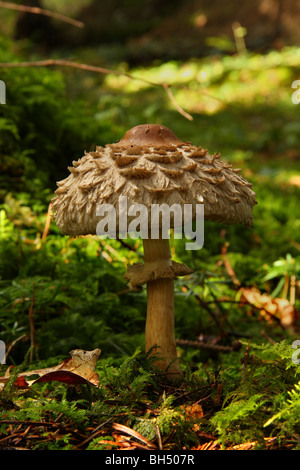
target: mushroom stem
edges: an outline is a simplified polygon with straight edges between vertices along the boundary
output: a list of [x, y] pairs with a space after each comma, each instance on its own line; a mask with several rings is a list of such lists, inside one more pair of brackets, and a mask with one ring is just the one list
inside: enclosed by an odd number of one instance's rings
[[[162, 279], [152, 280], [147, 282], [147, 315], [145, 333], [145, 342], [146, 352], [152, 348], [157, 347], [153, 352], [158, 354], [159, 358], [155, 363], [161, 370], [165, 370], [168, 376], [177, 377], [182, 373], [177, 358], [175, 336], [174, 303], [174, 280], [173, 279]], [[144, 253], [144, 259], [145, 267], [158, 264], [162, 269], [164, 264], [168, 269], [172, 264], [169, 243], [169, 239], [143, 239]]]

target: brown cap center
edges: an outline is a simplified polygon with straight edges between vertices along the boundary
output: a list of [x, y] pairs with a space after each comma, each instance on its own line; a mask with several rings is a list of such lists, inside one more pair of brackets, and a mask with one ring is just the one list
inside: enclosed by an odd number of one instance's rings
[[152, 146], [156, 147], [172, 145], [181, 145], [184, 143], [179, 139], [178, 139], [174, 133], [166, 127], [164, 126], [153, 124], [146, 124], [142, 125], [138, 125], [127, 131], [120, 141], [116, 145], [129, 146], [134, 146], [139, 145], [144, 146]]

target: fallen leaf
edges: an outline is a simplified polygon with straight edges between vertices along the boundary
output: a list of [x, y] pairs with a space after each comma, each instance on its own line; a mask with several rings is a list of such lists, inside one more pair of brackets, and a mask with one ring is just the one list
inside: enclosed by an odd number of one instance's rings
[[[67, 358], [56, 366], [49, 368], [28, 371], [19, 374], [16, 379], [14, 386], [18, 388], [27, 388], [33, 384], [40, 382], [57, 381], [69, 384], [88, 383], [98, 386], [99, 382], [99, 377], [95, 370], [98, 359], [101, 353], [101, 349], [97, 349], [90, 351], [86, 351], [78, 349], [70, 351], [71, 358]], [[6, 374], [4, 377], [0, 377], [0, 383], [4, 383], [8, 381], [11, 376]], [[38, 374], [39, 378], [32, 380], [28, 380], [24, 377], [33, 376]]]
[[204, 415], [203, 409], [201, 405], [197, 403], [192, 404], [194, 405], [187, 405], [186, 407], [182, 407], [184, 408], [186, 413], [186, 417], [188, 420], [191, 419], [195, 419], [202, 418]]
[[28, 388], [28, 384], [23, 376], [19, 376], [19, 378], [18, 376], [14, 384], [15, 389], [16, 388], [22, 388], [26, 389]]
[[86, 351], [77, 349], [70, 352], [71, 358], [64, 361], [55, 368], [42, 374], [40, 377], [32, 382], [33, 383], [51, 381], [58, 381], [70, 384], [83, 383], [89, 382], [97, 386], [99, 383], [99, 376], [94, 371], [98, 359], [101, 353], [101, 349], [97, 349], [90, 351]]
[[284, 327], [293, 326], [299, 314], [295, 307], [286, 299], [282, 298], [273, 298], [266, 293], [262, 293], [256, 288], [252, 287], [250, 288], [242, 288], [238, 291], [242, 294], [240, 300], [241, 304], [247, 303], [251, 305], [260, 310], [260, 315], [270, 322], [277, 318]]
[[210, 441], [201, 445], [199, 445], [196, 447], [192, 447], [191, 450], [219, 450], [220, 446], [217, 440], [214, 440]]
[[113, 423], [112, 426], [114, 430], [124, 433], [133, 437], [147, 445], [149, 447], [153, 449], [154, 449], [157, 447], [146, 438], [136, 431], [124, 425], [117, 423]]

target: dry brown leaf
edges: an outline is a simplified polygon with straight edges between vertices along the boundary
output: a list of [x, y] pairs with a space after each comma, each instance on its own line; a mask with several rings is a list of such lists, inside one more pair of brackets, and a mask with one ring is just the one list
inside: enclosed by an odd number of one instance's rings
[[[37, 382], [59, 381], [67, 384], [90, 383], [96, 386], [99, 384], [99, 377], [95, 370], [98, 359], [101, 353], [101, 349], [97, 349], [90, 351], [86, 351], [77, 349], [70, 352], [71, 358], [66, 359], [54, 367], [24, 372], [19, 374], [14, 384], [16, 388], [26, 388]], [[8, 381], [11, 375], [5, 375], [4, 377], [0, 377], [0, 383], [4, 383]], [[26, 380], [25, 376], [40, 375], [36, 380]]]
[[183, 407], [186, 413], [186, 417], [188, 420], [202, 418], [204, 415], [203, 409], [201, 405], [197, 403], [192, 404], [194, 405], [190, 405]]
[[238, 291], [242, 294], [240, 300], [241, 303], [247, 303], [255, 307], [260, 310], [260, 314], [270, 322], [276, 317], [284, 327], [293, 326], [299, 314], [295, 308], [287, 299], [281, 298], [273, 298], [269, 295], [265, 293], [261, 293], [256, 287], [252, 287], [250, 288], [242, 288]]
[[201, 445], [201, 444], [196, 447], [192, 447], [191, 451], [192, 450], [219, 450], [220, 448], [220, 446], [217, 440], [212, 440], [208, 442]]
[[146, 438], [136, 431], [124, 425], [117, 423], [113, 423], [112, 427], [113, 427], [114, 430], [124, 433], [131, 436], [144, 443], [149, 447], [153, 449], [157, 448], [156, 447], [155, 445]]

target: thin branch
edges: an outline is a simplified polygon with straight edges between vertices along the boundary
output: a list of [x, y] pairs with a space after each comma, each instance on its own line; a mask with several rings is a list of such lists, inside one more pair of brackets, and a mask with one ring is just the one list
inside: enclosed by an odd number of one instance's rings
[[8, 357], [8, 356], [10, 353], [12, 349], [18, 341], [26, 339], [28, 339], [28, 336], [25, 334], [17, 338], [11, 343], [7, 349], [5, 357], [6, 362]]
[[[47, 60], [24, 62], [0, 63], [0, 68], [11, 68], [34, 67], [64, 66], [92, 72], [96, 73], [105, 74], [110, 74], [118, 76], [124, 76], [130, 79], [146, 83], [151, 86], [163, 88], [167, 95], [170, 100], [180, 114], [189, 120], [193, 120], [193, 118], [190, 114], [183, 110], [181, 106], [177, 103], [173, 94], [170, 89], [170, 85], [163, 83], [153, 82], [146, 79], [140, 77], [136, 77], [130, 74], [125, 72], [121, 72], [111, 69], [102, 67], [79, 63], [67, 60], [59, 59], [45, 59]], [[1, 7], [1, 1], [0, 4]]]
[[176, 344], [181, 346], [194, 347], [192, 348], [211, 350], [219, 352], [231, 352], [240, 349], [241, 345], [242, 344], [238, 341], [234, 342], [232, 346], [226, 346], [209, 343], [202, 342], [198, 341], [179, 339], [176, 339]]
[[190, 114], [183, 110], [183, 108], [177, 103], [173, 94], [170, 88], [170, 85], [166, 84], [162, 84], [162, 85], [166, 92], [170, 100], [173, 104], [177, 111], [187, 119], [192, 121], [193, 119], [193, 118]]
[[141, 78], [136, 78], [127, 73], [123, 72], [119, 72], [115, 70], [91, 65], [74, 62], [68, 60], [60, 59], [45, 59], [47, 60], [24, 62], [0, 63], [0, 68], [11, 68], [34, 67], [64, 66], [94, 72], [102, 74], [113, 74], [119, 76], [126, 76], [129, 78], [139, 80], [147, 83], [153, 85], [158, 85], [154, 83]]
[[98, 426], [96, 428], [93, 432], [91, 436], [87, 438], [79, 444], [76, 448], [77, 449], [78, 449], [84, 446], [90, 441], [95, 438], [100, 434], [101, 434], [102, 430], [101, 428], [105, 425], [109, 423], [115, 417], [111, 417], [109, 418]]
[[6, 2], [0, 1], [0, 7], [3, 8], [14, 10], [22, 12], [42, 15], [46, 16], [51, 17], [58, 20], [63, 21], [79, 28], [83, 28], [85, 26], [83, 22], [75, 20], [71, 18], [61, 14], [47, 10], [37, 7], [33, 7], [22, 5], [18, 5], [10, 2]]
[[49, 231], [51, 220], [51, 213], [52, 203], [50, 203], [48, 207], [48, 211], [47, 213], [45, 225], [44, 230], [42, 237], [42, 239], [46, 239], [47, 235]]
[[36, 338], [35, 330], [34, 317], [34, 311], [36, 298], [35, 293], [35, 287], [33, 284], [33, 287], [32, 300], [29, 308], [28, 315], [30, 330], [30, 341], [31, 345], [30, 356], [30, 362], [32, 362], [33, 358], [33, 353], [37, 351]]
[[130, 251], [132, 251], [138, 255], [138, 256], [142, 257], [143, 255], [140, 251], [126, 242], [124, 240], [117, 237], [117, 239], [119, 243]]

